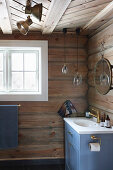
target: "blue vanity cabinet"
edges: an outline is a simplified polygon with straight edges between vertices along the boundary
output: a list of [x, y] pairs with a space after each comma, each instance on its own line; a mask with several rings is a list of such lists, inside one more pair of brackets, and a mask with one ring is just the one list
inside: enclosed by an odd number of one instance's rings
[[69, 124], [65, 122], [65, 170], [113, 170], [113, 134], [92, 134], [93, 135], [97, 137], [101, 138], [101, 147], [99, 152], [91, 152], [88, 145], [90, 142], [94, 142], [91, 138], [91, 134], [82, 134], [77, 133]]
[[77, 132], [76, 134], [76, 130], [75, 132], [66, 122], [65, 125], [65, 170], [78, 170], [79, 168], [79, 148], [78, 150], [79, 142], [79, 136]]

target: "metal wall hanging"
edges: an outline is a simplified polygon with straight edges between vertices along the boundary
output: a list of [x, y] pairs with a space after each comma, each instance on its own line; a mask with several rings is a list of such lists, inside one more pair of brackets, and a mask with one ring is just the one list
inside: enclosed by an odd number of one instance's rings
[[80, 85], [82, 82], [82, 76], [78, 71], [78, 44], [80, 31], [80, 28], [78, 28], [76, 29], [76, 33], [77, 39], [76, 37], [77, 41], [77, 69], [75, 70], [75, 74], [73, 80], [73, 85], [76, 86]]
[[95, 87], [98, 92], [103, 95], [107, 94], [112, 88], [113, 90], [112, 83], [112, 69], [113, 67], [108, 60], [104, 58], [104, 43], [100, 44], [102, 45], [102, 48], [101, 53], [102, 57], [96, 64], [94, 68], [94, 81]]
[[68, 73], [68, 69], [66, 65], [66, 52], [65, 47], [66, 49], [65, 40], [66, 35], [67, 31], [67, 28], [63, 28], [64, 38], [64, 64], [62, 68], [62, 72], [63, 74], [67, 74]]

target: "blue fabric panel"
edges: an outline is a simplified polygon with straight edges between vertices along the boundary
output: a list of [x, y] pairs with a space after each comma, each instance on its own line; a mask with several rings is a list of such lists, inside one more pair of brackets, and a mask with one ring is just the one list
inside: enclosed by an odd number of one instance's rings
[[0, 105], [0, 149], [7, 149], [14, 148], [18, 146], [18, 106], [16, 105]]

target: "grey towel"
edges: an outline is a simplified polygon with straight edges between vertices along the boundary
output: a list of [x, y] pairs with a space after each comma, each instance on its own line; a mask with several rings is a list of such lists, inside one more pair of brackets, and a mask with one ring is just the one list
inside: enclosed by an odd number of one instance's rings
[[14, 148], [18, 146], [18, 106], [16, 105], [0, 105], [0, 149], [5, 149]]

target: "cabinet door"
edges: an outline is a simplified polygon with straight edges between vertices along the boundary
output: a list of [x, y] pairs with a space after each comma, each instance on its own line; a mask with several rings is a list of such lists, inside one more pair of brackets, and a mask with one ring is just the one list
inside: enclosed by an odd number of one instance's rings
[[66, 122], [65, 125], [65, 138], [67, 139], [68, 137], [68, 139], [73, 146], [78, 148], [79, 150], [80, 146], [80, 136], [74, 129], [70, 127], [70, 124], [69, 126]]
[[70, 147], [69, 143], [68, 138], [65, 138], [65, 167], [68, 167], [65, 169], [67, 170], [67, 168], [70, 169]]
[[71, 143], [69, 143], [70, 147], [70, 170], [79, 170], [79, 166], [78, 168], [79, 163], [78, 156], [79, 152], [76, 147], [75, 149]]
[[88, 145], [91, 141], [92, 143], [91, 135], [86, 134], [82, 134], [80, 138], [81, 142], [80, 147], [80, 170], [113, 170], [113, 134], [94, 134], [94, 136], [98, 137], [96, 138], [101, 138], [101, 143], [100, 150], [99, 152], [91, 151], [90, 152], [89, 145]]
[[67, 166], [69, 170], [79, 170], [79, 166], [78, 168], [79, 163], [78, 160], [79, 162], [78, 158], [78, 154], [79, 154], [77, 149], [75, 149], [68, 139], [67, 139], [65, 143], [65, 148], [66, 146], [65, 152], [66, 166], [66, 168]]

